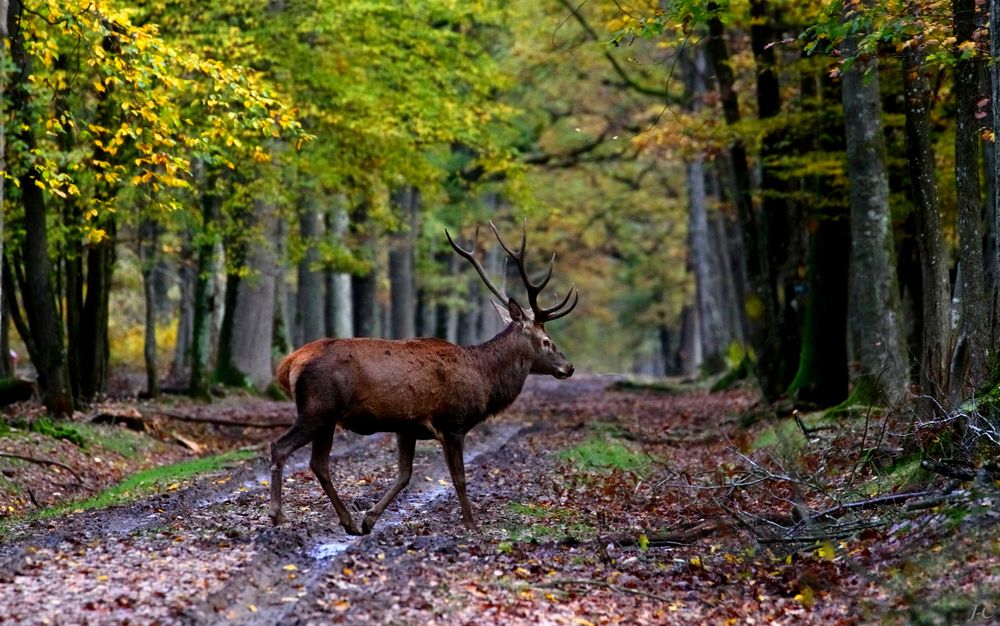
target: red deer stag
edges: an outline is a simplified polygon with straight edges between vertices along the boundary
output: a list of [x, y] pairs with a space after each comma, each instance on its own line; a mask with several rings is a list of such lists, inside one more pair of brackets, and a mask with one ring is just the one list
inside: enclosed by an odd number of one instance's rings
[[[271, 518], [274, 524], [282, 523], [281, 502], [283, 465], [291, 453], [312, 441], [311, 469], [333, 505], [343, 527], [350, 534], [369, 534], [380, 515], [410, 480], [416, 439], [434, 439], [441, 443], [468, 531], [476, 529], [467, 496], [463, 456], [464, 437], [473, 427], [509, 406], [518, 396], [529, 373], [568, 378], [575, 370], [545, 332], [544, 323], [567, 315], [576, 305], [580, 296], [572, 287], [560, 303], [546, 309], [540, 306], [537, 299], [553, 274], [554, 256], [543, 278], [532, 282], [525, 267], [526, 228], [517, 253], [508, 248], [491, 221], [490, 225], [506, 253], [513, 259], [526, 289], [530, 311], [525, 310], [492, 283], [474, 255], [476, 240], [469, 251], [457, 245], [446, 230], [446, 235], [455, 252], [470, 263], [488, 288], [503, 304], [496, 307], [507, 327], [484, 345], [460, 346], [434, 338], [388, 340], [369, 338], [323, 339], [308, 343], [286, 357], [277, 368], [277, 380], [296, 402], [297, 418], [293, 426], [271, 446]], [[396, 432], [398, 447], [398, 478], [388, 492], [364, 515], [360, 531], [335, 490], [329, 474], [329, 455], [336, 426], [361, 434]]]

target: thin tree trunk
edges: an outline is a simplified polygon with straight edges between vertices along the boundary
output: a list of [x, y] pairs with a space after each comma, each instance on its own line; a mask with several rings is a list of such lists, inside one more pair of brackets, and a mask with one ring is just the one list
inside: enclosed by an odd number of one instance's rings
[[176, 337], [174, 348], [174, 354], [169, 375], [171, 385], [179, 385], [183, 381], [189, 380], [190, 375], [194, 309], [194, 294], [196, 277], [194, 252], [190, 232], [185, 233], [178, 264], [178, 280], [180, 295], [177, 314]]
[[394, 202], [404, 225], [402, 231], [391, 238], [388, 256], [390, 291], [390, 337], [398, 339], [409, 338], [416, 336], [416, 293], [414, 281], [414, 252], [419, 204], [419, 191], [411, 186], [404, 186], [394, 193]]
[[[985, 288], [980, 189], [979, 180], [979, 124], [976, 118], [980, 96], [976, 59], [963, 59], [960, 53], [955, 68], [956, 127], [955, 132], [955, 170], [958, 207], [959, 259], [962, 266], [962, 318], [965, 341], [964, 359], [954, 360], [956, 367], [951, 373], [953, 401], [968, 397], [985, 381], [989, 368], [990, 346], [988, 334], [989, 312]], [[976, 24], [974, 0], [953, 0], [954, 23], [957, 45], [972, 41]]]
[[[38, 383], [46, 409], [54, 414], [64, 416], [72, 414], [74, 407], [74, 399], [69, 387], [65, 345], [63, 341], [61, 320], [58, 314], [52, 278], [52, 265], [49, 255], [47, 208], [40, 186], [40, 174], [35, 167], [28, 167], [21, 177], [20, 184], [24, 215], [23, 267], [30, 275], [18, 275], [31, 337], [31, 344], [35, 349], [30, 356], [38, 375]], [[11, 97], [14, 110], [28, 111], [30, 97], [24, 82], [30, 74], [29, 58], [24, 47], [23, 34], [19, 33], [10, 43], [16, 79]], [[25, 123], [17, 135], [28, 153], [37, 147], [33, 128]], [[22, 9], [21, 0], [13, 0], [9, 5], [8, 32], [15, 32]]]
[[217, 223], [221, 209], [221, 197], [216, 189], [217, 180], [214, 175], [207, 175], [203, 181], [204, 187], [201, 197], [201, 239], [197, 247], [197, 259], [193, 297], [193, 309], [189, 391], [193, 396], [206, 398], [209, 394], [210, 373], [213, 356], [214, 315], [216, 309], [215, 276], [217, 257]]
[[[776, 303], [768, 266], [767, 237], [764, 226], [753, 207], [749, 168], [745, 145], [737, 138], [729, 147], [730, 181], [733, 187], [732, 195], [736, 206], [745, 249], [747, 288], [745, 307], [750, 328], [749, 339], [756, 355], [755, 370], [764, 397], [769, 400], [775, 400], [785, 389], [780, 373], [781, 359], [775, 352], [781, 341], [773, 336], [779, 332]], [[730, 65], [724, 25], [716, 14], [708, 22], [709, 36], [705, 43], [713, 69], [719, 92], [723, 116], [728, 126], [739, 124], [740, 114], [733, 70]], [[719, 6], [713, 1], [708, 6], [710, 12], [719, 12]]]
[[[883, 133], [877, 70], [860, 60], [843, 74], [843, 101], [851, 211], [851, 288], [849, 304], [849, 320], [860, 367], [855, 383], [860, 394], [885, 401], [893, 406], [905, 400], [907, 378], [900, 335], [899, 298], [895, 273], [894, 250], [889, 218], [889, 189], [885, 164], [885, 141]], [[848, 59], [857, 55], [857, 45], [853, 36], [845, 40], [843, 50]]]
[[320, 266], [320, 253], [318, 247], [324, 235], [325, 219], [316, 205], [317, 199], [312, 191], [306, 191], [307, 198], [303, 202], [304, 206], [299, 213], [299, 232], [306, 251], [298, 265], [298, 281], [296, 300], [294, 343], [299, 346], [324, 336], [325, 332], [324, 300], [323, 296], [324, 276]]
[[[996, 357], [1000, 349], [1000, 266], [1000, 259], [995, 255], [1000, 255], [1000, 156], [996, 152], [996, 142], [1000, 136], [1000, 64], [995, 61], [1000, 58], [1000, 10], [992, 9], [989, 16], [990, 49], [993, 62], [989, 64], [989, 71], [991, 90], [992, 129], [994, 137], [994, 153], [992, 161], [992, 170], [987, 174], [991, 176], [994, 189], [993, 198], [994, 204], [986, 208], [992, 215], [992, 220], [995, 225], [994, 232], [995, 240], [991, 243], [994, 254], [989, 263], [995, 268], [992, 300], [992, 314], [993, 326], [990, 338], [990, 346], [994, 357], [993, 370], [997, 369]], [[991, 3], [991, 7], [995, 7], [997, 3]]]
[[930, 121], [931, 96], [922, 50], [909, 50], [902, 55], [905, 96], [907, 163], [915, 212], [917, 241], [921, 274], [921, 293], [922, 329], [919, 376], [921, 392], [940, 402], [948, 398], [948, 374], [950, 330], [950, 289], [947, 258], [944, 245], [935, 178], [935, 159]]
[[152, 398], [158, 397], [160, 393], [158, 369], [157, 364], [157, 344], [156, 335], [157, 309], [155, 301], [156, 293], [154, 282], [154, 274], [156, 270], [158, 243], [158, 228], [156, 223], [145, 218], [139, 226], [139, 236], [138, 249], [143, 281], [145, 308], [144, 358], [147, 377], [147, 394]]

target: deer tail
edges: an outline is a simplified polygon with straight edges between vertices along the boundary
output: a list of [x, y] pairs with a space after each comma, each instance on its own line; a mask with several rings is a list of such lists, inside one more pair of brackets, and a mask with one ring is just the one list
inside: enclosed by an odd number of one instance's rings
[[279, 364], [275, 373], [277, 381], [283, 390], [287, 393], [291, 394], [291, 385], [290, 380], [291, 370], [298, 360], [298, 352], [293, 352], [285, 357]]

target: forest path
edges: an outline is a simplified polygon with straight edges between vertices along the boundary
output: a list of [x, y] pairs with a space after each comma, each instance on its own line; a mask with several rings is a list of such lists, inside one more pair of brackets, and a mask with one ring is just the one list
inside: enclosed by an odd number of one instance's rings
[[[989, 494], [966, 496], [967, 522], [939, 509], [866, 510], [856, 521], [867, 529], [821, 542], [797, 540], [787, 521], [789, 501], [801, 496], [793, 479], [752, 477], [764, 470], [843, 474], [838, 459], [849, 464], [848, 428], [799, 452], [797, 465], [751, 445], [767, 440], [771, 422], [745, 429], [737, 419], [754, 401], [748, 393], [677, 393], [677, 389], [614, 390], [609, 378], [580, 376], [566, 381], [533, 377], [512, 409], [470, 432], [466, 456], [470, 500], [481, 532], [467, 535], [438, 444], [419, 442], [412, 483], [387, 510], [370, 536], [352, 537], [343, 532], [329, 502], [307, 468], [308, 448], [298, 452], [285, 470], [285, 524], [273, 528], [268, 518], [268, 470], [265, 458], [164, 489], [135, 503], [31, 522], [0, 544], [0, 624], [461, 624], [656, 624], [753, 623], [818, 624], [961, 622], [994, 609], [1000, 582], [1000, 548]], [[331, 458], [332, 482], [357, 515], [390, 486], [396, 474], [395, 437], [337, 434]], [[829, 505], [806, 492], [815, 508]]]

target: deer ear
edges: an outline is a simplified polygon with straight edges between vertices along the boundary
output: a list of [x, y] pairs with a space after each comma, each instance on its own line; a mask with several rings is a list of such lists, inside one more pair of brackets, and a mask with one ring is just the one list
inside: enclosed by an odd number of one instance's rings
[[517, 322], [521, 322], [532, 319], [530, 315], [522, 309], [518, 303], [512, 298], [508, 298], [507, 310], [509, 319]]

